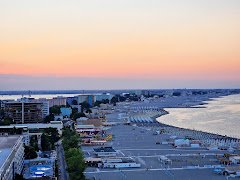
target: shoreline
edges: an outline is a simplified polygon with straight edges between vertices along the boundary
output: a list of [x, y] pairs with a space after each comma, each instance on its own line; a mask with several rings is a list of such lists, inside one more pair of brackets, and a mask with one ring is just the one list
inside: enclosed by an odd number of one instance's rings
[[[170, 114], [170, 112], [164, 109], [166, 108], [163, 108], [163, 109], [164, 113], [160, 115], [153, 117], [157, 123], [159, 123], [161, 125], [173, 128], [176, 128], [182, 130], [186, 130], [198, 133], [204, 133], [208, 135], [214, 136], [221, 137], [224, 139], [240, 140], [240, 138], [230, 136], [226, 135], [223, 135], [215, 133], [199, 130], [187, 128], [180, 127], [168, 124], [158, 121], [158, 117], [159, 118], [166, 115]], [[192, 107], [172, 107], [172, 108], [177, 109], [181, 109], [185, 108], [187, 109], [196, 108], [207, 108], [206, 106], [200, 107], [196, 107], [190, 106]], [[203, 102], [198, 104], [200, 105], [196, 105], [194, 106], [206, 105], [210, 103], [207, 103], [205, 99], [204, 101], [201, 101]], [[223, 95], [216, 97], [213, 98], [221, 98], [229, 96], [231, 96], [232, 95], [221, 96]], [[207, 101], [213, 101], [216, 100], [212, 98], [212, 97], [207, 100]], [[169, 109], [171, 109], [171, 107], [166, 107]]]

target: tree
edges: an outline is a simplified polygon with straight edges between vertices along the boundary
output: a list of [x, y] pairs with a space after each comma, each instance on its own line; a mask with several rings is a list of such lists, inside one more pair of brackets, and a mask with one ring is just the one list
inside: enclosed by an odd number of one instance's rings
[[77, 180], [81, 180], [85, 179], [83, 172], [84, 172], [85, 168], [85, 164], [83, 155], [79, 148], [70, 148], [70, 149], [66, 151], [65, 155], [68, 166], [68, 170], [70, 178], [71, 179]]
[[30, 146], [25, 146], [24, 149], [25, 147], [24, 151], [24, 155], [25, 159], [33, 159], [37, 158], [37, 154], [34, 148]]
[[181, 92], [173, 92], [173, 94], [171, 95], [176, 96], [181, 96]]
[[72, 118], [75, 120], [81, 117], [86, 117], [86, 115], [82, 112], [78, 113], [73, 114]]
[[74, 148], [78, 148], [79, 147], [79, 143], [80, 139], [78, 134], [76, 134], [67, 138], [64, 138], [62, 142], [63, 142], [64, 149]]
[[117, 96], [116, 96], [112, 97], [112, 98], [110, 102], [115, 106], [118, 101], [119, 103]]
[[0, 124], [3, 125], [9, 125], [14, 123], [13, 119], [7, 116], [8, 117], [4, 117], [4, 118], [1, 122]]
[[92, 110], [91, 109], [87, 109], [86, 112], [86, 114], [87, 112], [89, 116], [92, 112]]
[[73, 99], [75, 100], [72, 100], [72, 105], [78, 105], [78, 104], [77, 100]]
[[52, 144], [56, 143], [60, 138], [60, 136], [57, 129], [55, 128], [48, 128], [44, 130], [46, 131], [45, 132], [49, 137], [50, 135], [50, 137]]
[[101, 103], [102, 105], [102, 101], [96, 101], [94, 104], [95, 108], [97, 105], [99, 108]]
[[48, 151], [52, 150], [52, 145], [50, 141], [50, 137], [44, 133], [43, 133], [41, 137], [41, 145], [42, 151]]
[[54, 120], [55, 117], [53, 113], [51, 113], [44, 118], [44, 123], [49, 123], [50, 121], [54, 121], [55, 119]]
[[104, 99], [100, 101], [96, 101], [94, 104], [94, 106], [96, 106], [100, 107], [100, 104], [108, 104], [109, 102], [109, 100], [108, 99]]
[[52, 106], [54, 107], [50, 107], [50, 115], [51, 113], [55, 115], [59, 115], [61, 112], [60, 108], [62, 107], [60, 106]]
[[68, 168], [69, 175], [71, 180], [84, 180], [85, 178], [83, 173], [85, 168], [85, 164], [82, 152], [79, 147], [80, 136], [74, 131], [69, 128], [64, 128], [63, 133], [63, 145], [65, 153], [65, 156]]
[[43, 151], [49, 151], [54, 149], [55, 144], [60, 138], [58, 131], [56, 128], [47, 128], [49, 129], [45, 129], [44, 132], [41, 137], [41, 146]]
[[39, 150], [38, 145], [38, 143], [37, 136], [31, 136], [30, 139], [30, 146], [34, 148], [35, 151], [38, 151]]
[[23, 175], [21, 174], [15, 174], [15, 178], [13, 179], [18, 180], [24, 180]]
[[4, 117], [5, 114], [4, 109], [1, 108], [0, 111], [0, 117]]
[[82, 113], [83, 111], [90, 108], [91, 107], [90, 104], [85, 101], [81, 103], [80, 102], [81, 108]]

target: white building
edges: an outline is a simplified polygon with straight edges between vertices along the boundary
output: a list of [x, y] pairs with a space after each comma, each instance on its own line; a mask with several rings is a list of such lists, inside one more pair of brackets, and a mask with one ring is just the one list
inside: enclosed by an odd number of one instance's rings
[[[49, 128], [55, 128], [57, 129], [59, 134], [61, 135], [62, 133], [63, 125], [62, 121], [52, 121], [49, 123], [41, 123], [25, 124], [17, 124], [16, 126], [18, 127], [26, 127], [29, 131], [30, 134], [35, 132], [40, 133], [41, 133], [42, 130]], [[13, 126], [15, 126], [14, 124], [10, 125]]]
[[240, 156], [230, 156], [229, 159], [233, 164], [240, 164]]
[[177, 147], [183, 147], [190, 146], [190, 140], [188, 139], [177, 139], [174, 141], [174, 145]]
[[10, 180], [14, 179], [15, 174], [21, 174], [23, 167], [24, 153], [23, 138], [22, 136], [14, 135], [13, 136], [1, 137], [0, 138], [0, 179], [3, 180]]
[[141, 164], [137, 163], [131, 158], [109, 158], [107, 159], [103, 159], [102, 162], [101, 166], [104, 168], [118, 168], [116, 169], [123, 168], [137, 168], [141, 167]]

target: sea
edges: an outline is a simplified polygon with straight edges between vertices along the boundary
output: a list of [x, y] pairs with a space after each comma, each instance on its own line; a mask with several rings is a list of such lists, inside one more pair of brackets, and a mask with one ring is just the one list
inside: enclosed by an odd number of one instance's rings
[[216, 98], [210, 99], [209, 101], [205, 101], [206, 104], [197, 106], [198, 108], [166, 108], [165, 110], [169, 112], [169, 114], [160, 117], [156, 120], [165, 124], [172, 125], [178, 127], [203, 131], [222, 135], [226, 135], [230, 137], [240, 138], [240, 94], [236, 95], [232, 95]]

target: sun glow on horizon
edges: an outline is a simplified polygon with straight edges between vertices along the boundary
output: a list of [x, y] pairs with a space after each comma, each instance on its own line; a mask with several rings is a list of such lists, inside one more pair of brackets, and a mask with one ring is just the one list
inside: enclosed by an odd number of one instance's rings
[[236, 0], [229, 0], [195, 1], [185, 0], [180, 2], [176, 0], [170, 2], [153, 0], [153, 1], [113, 1], [108, 0], [100, 2], [96, 0], [90, 2], [80, 1], [74, 1], [68, 2], [61, 0], [35, 2], [28, 0], [23, 1], [11, 0], [0, 1], [0, 74], [8, 74], [36, 76], [85, 77], [137, 78], [168, 79], [174, 78], [180, 80], [193, 79], [229, 80], [240, 83], [240, 2]]

